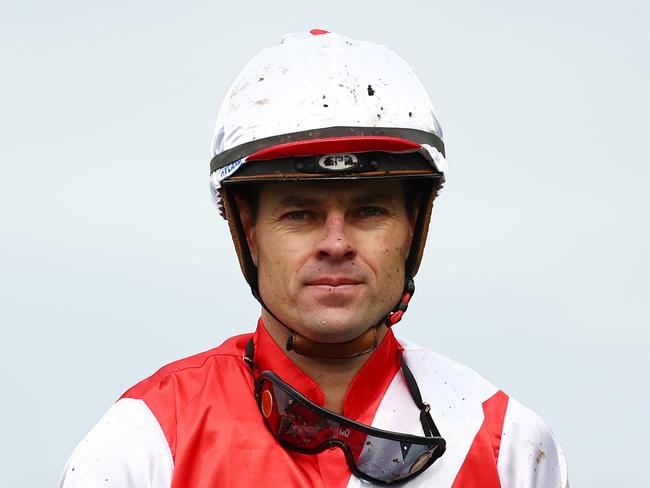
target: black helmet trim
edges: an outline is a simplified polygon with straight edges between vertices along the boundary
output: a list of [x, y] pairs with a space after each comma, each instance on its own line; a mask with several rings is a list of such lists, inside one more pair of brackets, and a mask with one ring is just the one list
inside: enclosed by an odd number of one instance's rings
[[[318, 151], [313, 147], [319, 142], [324, 142], [330, 139], [340, 143], [348, 142], [352, 145], [371, 147], [376, 151], [398, 152], [403, 151], [415, 151], [424, 144], [433, 146], [444, 156], [444, 143], [437, 135], [423, 130], [404, 128], [358, 127], [347, 127], [342, 126], [309, 130], [268, 137], [245, 143], [222, 152], [214, 157], [209, 164], [211, 173], [236, 161], [249, 157], [253, 159], [278, 159], [277, 154], [269, 153], [270, 149], [284, 146], [282, 153], [286, 156], [296, 156], [314, 154], [323, 154], [322, 150]], [[360, 148], [356, 150], [351, 149], [344, 152], [360, 152]], [[266, 151], [266, 155], [261, 154]]]
[[381, 152], [367, 152], [365, 153], [341, 153], [322, 155], [284, 158], [271, 160], [253, 161], [242, 166], [223, 181], [223, 185], [251, 182], [299, 180], [339, 180], [374, 178], [408, 178], [427, 177], [439, 179], [441, 185], [444, 181], [444, 174], [436, 170], [426, 158], [420, 152], [414, 152], [401, 154]]

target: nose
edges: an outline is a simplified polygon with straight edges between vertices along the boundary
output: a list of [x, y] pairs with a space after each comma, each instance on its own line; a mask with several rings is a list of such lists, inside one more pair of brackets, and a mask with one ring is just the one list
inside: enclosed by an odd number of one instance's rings
[[335, 214], [337, 215], [328, 215], [325, 220], [323, 230], [323, 235], [316, 248], [317, 256], [321, 259], [329, 259], [336, 260], [353, 259], [356, 254], [356, 250], [354, 246], [343, 215]]

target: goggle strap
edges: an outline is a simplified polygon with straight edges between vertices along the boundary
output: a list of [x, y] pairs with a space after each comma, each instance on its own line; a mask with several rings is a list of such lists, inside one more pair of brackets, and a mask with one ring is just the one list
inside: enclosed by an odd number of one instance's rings
[[420, 410], [420, 419], [425, 436], [429, 437], [433, 436], [440, 437], [440, 433], [431, 416], [429, 404], [423, 402], [420, 391], [414, 376], [404, 359], [402, 354], [400, 352], [399, 356], [403, 374], [404, 376], [407, 387], [416, 405]]
[[254, 361], [254, 344], [252, 336], [251, 339], [246, 343], [245, 347], [245, 351], [243, 357], [244, 362], [250, 367], [252, 375], [254, 387], [254, 394], [255, 398], [259, 401], [259, 396], [261, 393], [261, 383], [258, 379], [255, 373], [255, 369], [256, 365]]
[[254, 374], [254, 343], [252, 338], [246, 343], [245, 348], [245, 353], [243, 357], [244, 361], [248, 364], [251, 369], [251, 370]]
[[[413, 400], [416, 405], [420, 410], [420, 420], [425, 436], [430, 437], [441, 437], [440, 433], [430, 413], [430, 407], [427, 403], [423, 402], [420, 391], [414, 376], [404, 359], [401, 353], [399, 355], [401, 366], [405, 381]], [[258, 385], [255, 377], [254, 370], [255, 365], [254, 360], [254, 343], [252, 338], [245, 344], [245, 352], [243, 359], [251, 369], [256, 386], [256, 394]]]

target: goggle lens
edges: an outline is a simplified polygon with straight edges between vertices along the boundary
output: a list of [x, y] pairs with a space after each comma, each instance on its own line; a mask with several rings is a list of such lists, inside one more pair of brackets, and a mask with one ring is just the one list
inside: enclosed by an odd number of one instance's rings
[[343, 419], [335, 420], [336, 415], [332, 414], [324, 415], [317, 406], [310, 405], [267, 378], [261, 378], [260, 406], [267, 425], [276, 438], [287, 448], [305, 453], [316, 453], [333, 446], [341, 448], [344, 452], [349, 465], [353, 472], [364, 479], [386, 483], [398, 482], [417, 475], [431, 465], [445, 450], [444, 440], [439, 437], [426, 438], [404, 435], [402, 440], [380, 437], [364, 430], [373, 431], [372, 427], [362, 430]]

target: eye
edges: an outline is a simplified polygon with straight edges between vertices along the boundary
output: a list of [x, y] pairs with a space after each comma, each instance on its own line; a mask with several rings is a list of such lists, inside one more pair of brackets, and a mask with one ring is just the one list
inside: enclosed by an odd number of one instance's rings
[[362, 218], [372, 218], [382, 216], [387, 212], [385, 210], [379, 207], [367, 206], [369, 207], [361, 207], [355, 211], [355, 216]]
[[312, 213], [308, 211], [304, 210], [298, 210], [285, 213], [282, 218], [291, 221], [299, 222], [308, 220], [313, 217]]

